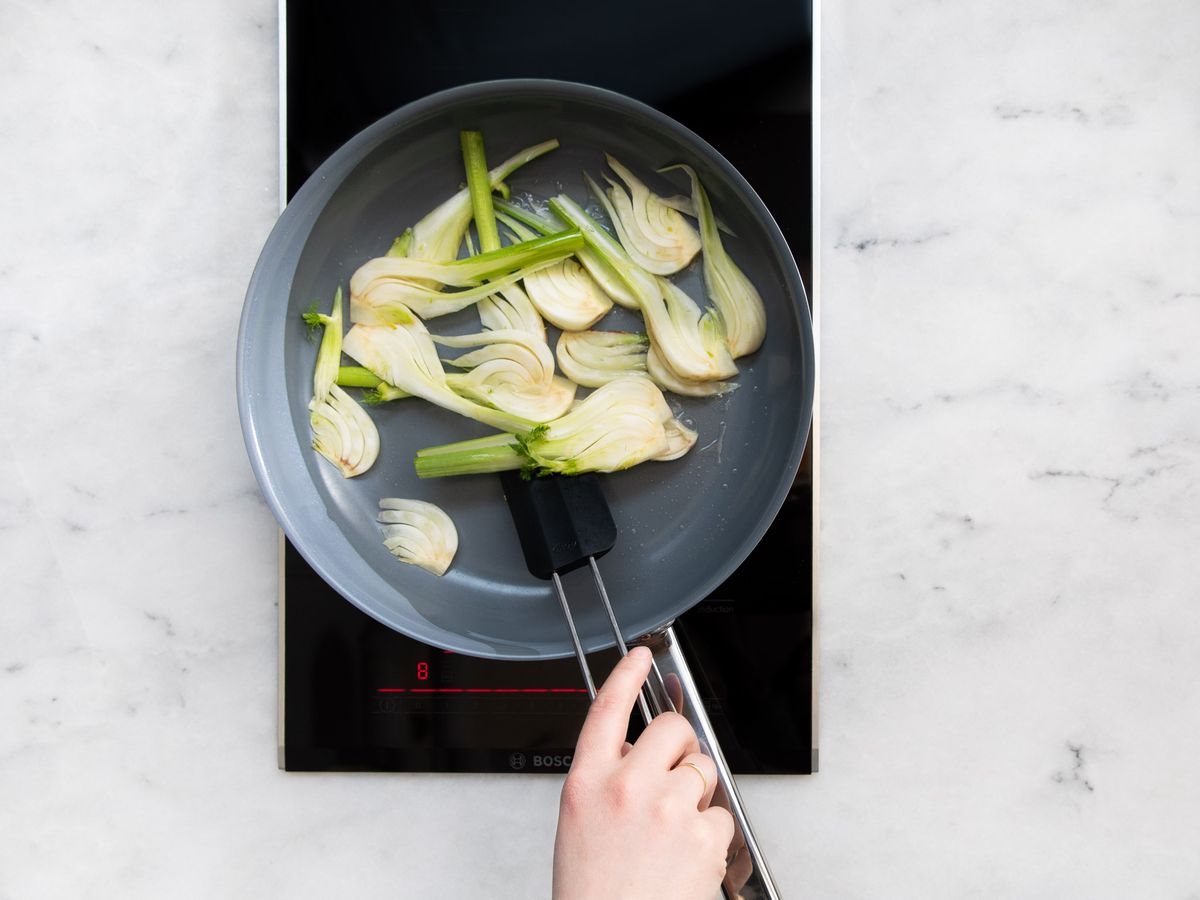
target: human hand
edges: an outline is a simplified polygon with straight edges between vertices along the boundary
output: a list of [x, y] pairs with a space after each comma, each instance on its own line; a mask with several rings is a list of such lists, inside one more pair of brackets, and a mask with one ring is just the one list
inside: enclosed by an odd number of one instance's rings
[[716, 895], [725, 874], [726, 854], [734, 833], [733, 817], [721, 807], [709, 807], [716, 780], [715, 764], [701, 753], [693, 727], [678, 713], [661, 713], [644, 731], [633, 746], [624, 741], [629, 717], [651, 665], [650, 650], [638, 646], [619, 662], [597, 694], [583, 726], [562, 792], [554, 855], [553, 892], [554, 900], [589, 900], [593, 898], [709, 900]]

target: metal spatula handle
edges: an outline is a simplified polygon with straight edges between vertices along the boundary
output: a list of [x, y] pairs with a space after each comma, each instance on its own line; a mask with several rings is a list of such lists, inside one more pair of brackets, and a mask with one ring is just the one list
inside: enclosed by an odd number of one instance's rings
[[[590, 700], [594, 700], [596, 695], [595, 685], [586, 657], [579, 640], [577, 631], [559, 574], [554, 571], [552, 578], [567, 623], [575, 653], [587, 688]], [[628, 652], [628, 647], [622, 636], [609, 600], [594, 557], [589, 556], [588, 559], [597, 589], [602, 599], [620, 655], [624, 657]], [[643, 687], [638, 699], [638, 705], [644, 723], [648, 725], [652, 720], [654, 714], [647, 699], [648, 685]]]

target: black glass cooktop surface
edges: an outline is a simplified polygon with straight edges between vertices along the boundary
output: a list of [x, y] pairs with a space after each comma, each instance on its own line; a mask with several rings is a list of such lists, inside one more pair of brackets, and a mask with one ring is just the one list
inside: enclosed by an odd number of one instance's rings
[[[355, 132], [407, 102], [456, 84], [506, 77], [548, 77], [589, 83], [626, 93], [672, 116], [708, 140], [738, 168], [771, 209], [791, 247], [807, 286], [812, 284], [811, 32], [808, 4], [691, 2], [684, 14], [667, 4], [610, 2], [596, 13], [468, 2], [397, 5], [286, 0], [283, 23], [283, 158], [286, 194], [290, 197], [323, 160]], [[382, 626], [337, 596], [284, 539], [281, 570], [280, 765], [289, 770], [358, 770], [508, 772], [564, 771], [588, 704], [576, 660], [517, 662], [476, 659], [428, 647]], [[813, 472], [811, 442], [788, 500], [761, 544], [727, 582], [675, 625], [734, 773], [807, 773], [815, 770], [813, 619]], [[593, 671], [601, 677], [616, 659], [614, 653], [594, 654]]]

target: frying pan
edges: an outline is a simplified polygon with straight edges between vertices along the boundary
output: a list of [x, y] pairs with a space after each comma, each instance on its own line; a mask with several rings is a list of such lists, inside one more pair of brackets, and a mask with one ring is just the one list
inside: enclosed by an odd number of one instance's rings
[[[380, 458], [368, 473], [348, 481], [310, 448], [308, 408], [316, 344], [308, 342], [301, 315], [315, 299], [323, 309], [360, 264], [385, 252], [394, 238], [462, 185], [458, 133], [465, 128], [483, 131], [491, 165], [534, 143], [557, 137], [560, 148], [520, 169], [506, 181], [515, 197], [545, 198], [564, 191], [583, 204], [589, 200], [581, 173], [602, 173], [607, 150], [662, 195], [689, 193], [686, 177], [655, 174], [662, 166], [683, 162], [695, 167], [718, 216], [734, 235], [724, 239], [726, 249], [761, 292], [767, 311], [767, 339], [756, 353], [739, 361], [738, 389], [718, 399], [669, 399], [700, 438], [686, 457], [605, 476], [604, 488], [621, 534], [602, 564], [617, 620], [628, 637], [657, 633], [719, 586], [747, 557], [775, 517], [794, 479], [808, 434], [814, 391], [814, 344], [805, 291], [790, 251], [767, 207], [729, 162], [697, 135], [649, 106], [596, 87], [546, 80], [504, 80], [456, 87], [405, 106], [360, 132], [325, 161], [288, 204], [269, 236], [248, 287], [237, 344], [237, 395], [245, 443], [259, 486], [281, 526], [302, 556], [341, 595], [379, 622], [430, 645], [482, 657], [528, 659], [569, 656], [574, 651], [551, 586], [529, 575], [497, 477], [481, 476], [419, 480], [410, 462], [417, 449], [488, 433], [485, 427], [417, 399], [398, 401], [372, 411], [382, 437]], [[436, 503], [451, 515], [460, 534], [460, 550], [442, 579], [398, 562], [384, 547], [375, 517], [380, 497], [413, 497]], [[598, 604], [581, 604], [575, 617], [581, 643], [588, 652], [614, 644], [607, 617]], [[428, 322], [435, 334], [479, 331], [478, 315], [470, 309]], [[698, 261], [673, 279], [703, 305], [705, 295]], [[599, 328], [644, 331], [640, 318], [617, 307]]]

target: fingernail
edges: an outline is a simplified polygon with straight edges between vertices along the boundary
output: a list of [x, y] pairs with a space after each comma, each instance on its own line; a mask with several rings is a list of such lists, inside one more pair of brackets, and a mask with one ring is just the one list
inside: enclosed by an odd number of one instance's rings
[[648, 647], [640, 645], [634, 647], [629, 650], [629, 656], [647, 660], [651, 657], [651, 652]]

